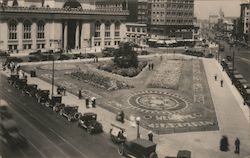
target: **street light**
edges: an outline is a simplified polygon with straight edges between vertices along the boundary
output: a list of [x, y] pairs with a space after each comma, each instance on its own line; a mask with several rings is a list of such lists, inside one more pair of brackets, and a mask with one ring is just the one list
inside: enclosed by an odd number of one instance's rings
[[136, 117], [137, 131], [137, 139], [141, 138], [140, 137], [140, 134], [139, 129], [141, 118], [140, 117]]

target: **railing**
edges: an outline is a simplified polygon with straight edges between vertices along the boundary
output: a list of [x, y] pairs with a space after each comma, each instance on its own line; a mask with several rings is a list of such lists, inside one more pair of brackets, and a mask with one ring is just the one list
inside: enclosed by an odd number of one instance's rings
[[56, 8], [34, 7], [17, 7], [4, 6], [0, 7], [0, 12], [13, 12], [17, 13], [21, 12], [38, 13], [50, 13], [55, 14], [59, 13], [70, 14], [80, 14], [101, 15], [129, 15], [129, 11], [125, 10], [121, 11], [117, 10], [95, 10], [87, 9], [69, 8]]

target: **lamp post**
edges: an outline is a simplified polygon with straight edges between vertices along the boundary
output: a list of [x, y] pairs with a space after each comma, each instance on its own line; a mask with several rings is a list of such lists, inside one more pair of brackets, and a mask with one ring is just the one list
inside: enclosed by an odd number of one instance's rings
[[232, 77], [232, 86], [234, 84], [233, 81], [234, 74], [235, 64], [235, 51], [233, 49], [233, 55], [232, 59], [233, 57], [232, 62], [232, 75], [231, 73]]
[[54, 64], [55, 66], [54, 62], [55, 58], [54, 60], [54, 56], [52, 53], [52, 88], [51, 99], [54, 94]]
[[141, 138], [140, 137], [140, 133], [139, 129], [141, 118], [140, 117], [136, 117], [137, 131], [137, 139]]

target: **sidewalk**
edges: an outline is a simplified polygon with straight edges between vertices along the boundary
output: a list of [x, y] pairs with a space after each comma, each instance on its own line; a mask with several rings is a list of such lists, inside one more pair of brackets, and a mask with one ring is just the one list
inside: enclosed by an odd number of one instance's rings
[[[154, 134], [154, 140], [157, 144], [157, 151], [159, 158], [163, 158], [166, 156], [176, 156], [179, 149], [180, 150], [190, 150], [192, 153], [192, 158], [229, 158], [240, 157], [244, 158], [250, 155], [250, 145], [249, 122], [244, 114], [247, 109], [240, 109], [244, 105], [238, 103], [238, 98], [235, 91], [232, 87], [225, 74], [221, 69], [216, 60], [212, 59], [202, 59], [204, 64], [205, 69], [210, 90], [215, 108], [220, 130], [219, 131], [197, 132], [182, 133], [174, 134], [158, 135]], [[97, 101], [97, 108], [92, 108], [86, 109], [85, 102], [84, 100], [80, 100], [74, 95], [68, 92], [65, 97], [64, 95], [62, 101], [66, 104], [79, 106], [79, 111], [83, 113], [92, 111], [98, 114], [98, 119], [103, 125], [104, 131], [108, 133], [111, 127], [111, 123], [116, 124], [126, 129], [126, 133], [129, 140], [136, 138], [136, 128], [131, 126], [131, 123], [127, 119], [123, 125], [114, 120], [116, 115], [102, 108], [98, 107], [99, 102]], [[230, 147], [230, 152], [219, 152], [219, 142], [222, 136], [223, 135], [228, 135]], [[44, 81], [38, 78], [31, 78], [28, 75], [28, 83], [37, 83], [41, 89], [47, 89], [51, 90], [51, 84]], [[239, 137], [241, 141], [241, 153], [239, 156], [234, 154], [234, 141], [236, 137]], [[141, 138], [147, 139], [147, 135], [148, 131], [140, 127]], [[222, 77], [225, 82], [224, 87], [220, 87], [219, 81]], [[218, 81], [214, 82], [214, 75], [216, 72], [218, 76]]]

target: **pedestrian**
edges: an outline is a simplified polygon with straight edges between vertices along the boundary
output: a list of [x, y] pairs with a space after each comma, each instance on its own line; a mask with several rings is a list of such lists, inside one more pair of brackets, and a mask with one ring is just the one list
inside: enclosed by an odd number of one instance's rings
[[96, 62], [96, 58], [94, 58], [94, 64]]
[[96, 106], [96, 98], [94, 97], [91, 98], [92, 106], [94, 109]]
[[223, 151], [227, 152], [229, 149], [229, 145], [227, 136], [223, 135], [225, 136], [222, 136], [220, 143], [220, 150]]
[[98, 56], [96, 56], [96, 63], [98, 63]]
[[154, 67], [154, 63], [151, 64], [151, 68], [153, 71]]
[[215, 81], [217, 81], [217, 74], [215, 74], [214, 77]]
[[66, 96], [66, 87], [64, 85], [63, 90], [63, 95]]
[[224, 82], [221, 78], [220, 84], [221, 82], [221, 87], [223, 87], [223, 82]]
[[151, 63], [148, 64], [148, 68], [150, 71], [151, 67]]
[[153, 132], [151, 131], [149, 131], [148, 136], [149, 141], [153, 142]]
[[82, 91], [80, 89], [78, 93], [78, 98], [81, 99], [82, 99]]
[[85, 102], [86, 108], [89, 108], [89, 98], [87, 98], [89, 97], [85, 98]]
[[61, 87], [59, 87], [61, 86], [57, 87], [57, 95], [60, 95], [61, 93]]
[[240, 154], [240, 142], [239, 138], [236, 138], [235, 143], [235, 154]]

